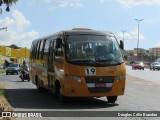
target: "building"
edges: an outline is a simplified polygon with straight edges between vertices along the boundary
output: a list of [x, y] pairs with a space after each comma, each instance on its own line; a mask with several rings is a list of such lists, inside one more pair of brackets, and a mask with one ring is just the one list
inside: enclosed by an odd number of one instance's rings
[[13, 62], [14, 63], [21, 63], [19, 64], [23, 63], [24, 59], [25, 61], [29, 61], [30, 49], [26, 48], [13, 48], [6, 46], [1, 46], [0, 44], [0, 63], [1, 65], [4, 64], [5, 60], [8, 60]]
[[[142, 48], [138, 48], [138, 53], [147, 53], [147, 50]], [[134, 48], [135, 51], [137, 51], [137, 48]]]
[[157, 57], [160, 57], [160, 47], [154, 47], [156, 48], [151, 48], [149, 49], [149, 53]]
[[138, 48], [138, 57], [137, 54], [137, 48], [134, 48], [134, 50], [127, 50], [128, 57], [127, 61], [131, 62], [136, 61], [145, 61], [145, 59], [143, 55], [144, 54], [150, 53], [149, 52], [149, 51], [145, 49], [141, 48]]

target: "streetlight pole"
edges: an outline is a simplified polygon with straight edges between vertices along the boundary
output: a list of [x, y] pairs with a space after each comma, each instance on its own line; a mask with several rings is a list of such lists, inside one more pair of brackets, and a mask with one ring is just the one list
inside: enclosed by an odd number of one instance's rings
[[135, 19], [138, 23], [138, 36], [137, 49], [137, 55], [138, 57], [138, 53], [139, 41], [139, 27], [140, 21], [144, 20], [142, 19]]
[[121, 30], [123, 33], [123, 45], [124, 43], [124, 33], [128, 30]]

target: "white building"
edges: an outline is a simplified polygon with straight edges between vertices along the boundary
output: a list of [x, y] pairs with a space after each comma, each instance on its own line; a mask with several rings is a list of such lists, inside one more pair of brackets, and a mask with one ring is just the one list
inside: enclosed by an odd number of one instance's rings
[[151, 48], [149, 49], [149, 53], [154, 55], [155, 56], [160, 57], [160, 47], [154, 47], [156, 48]]

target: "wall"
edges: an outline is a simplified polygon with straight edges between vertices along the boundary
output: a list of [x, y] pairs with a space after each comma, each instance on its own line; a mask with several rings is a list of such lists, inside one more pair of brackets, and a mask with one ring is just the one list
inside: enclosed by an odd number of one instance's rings
[[1, 46], [0, 44], [0, 64], [4, 64], [4, 58], [5, 60], [8, 56], [14, 63], [21, 63], [24, 61], [22, 60], [27, 60], [28, 62], [30, 54], [30, 49], [26, 48], [15, 49], [13, 48], [7, 50], [7, 48], [10, 48], [6, 46]]

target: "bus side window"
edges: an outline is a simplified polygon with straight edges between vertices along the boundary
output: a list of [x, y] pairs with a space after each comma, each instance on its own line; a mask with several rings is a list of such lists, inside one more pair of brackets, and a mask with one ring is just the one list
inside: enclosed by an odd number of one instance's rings
[[56, 43], [56, 47], [55, 56], [60, 56], [58, 57], [63, 56], [62, 43], [62, 39], [61, 38], [57, 38]]
[[33, 59], [36, 59], [37, 50], [38, 42], [36, 42], [34, 46], [33, 55]]
[[37, 58], [38, 60], [39, 58], [40, 49], [41, 41], [39, 41], [37, 47], [37, 56], [36, 54]]
[[44, 53], [43, 59], [46, 60], [48, 59], [49, 48], [50, 40], [48, 38], [45, 43], [44, 50], [43, 54]]
[[42, 48], [41, 51], [41, 59], [43, 59], [44, 55], [44, 49], [46, 41], [46, 38], [43, 42]]
[[42, 39], [41, 42], [39, 50], [39, 58], [42, 59], [42, 54], [44, 41]]

